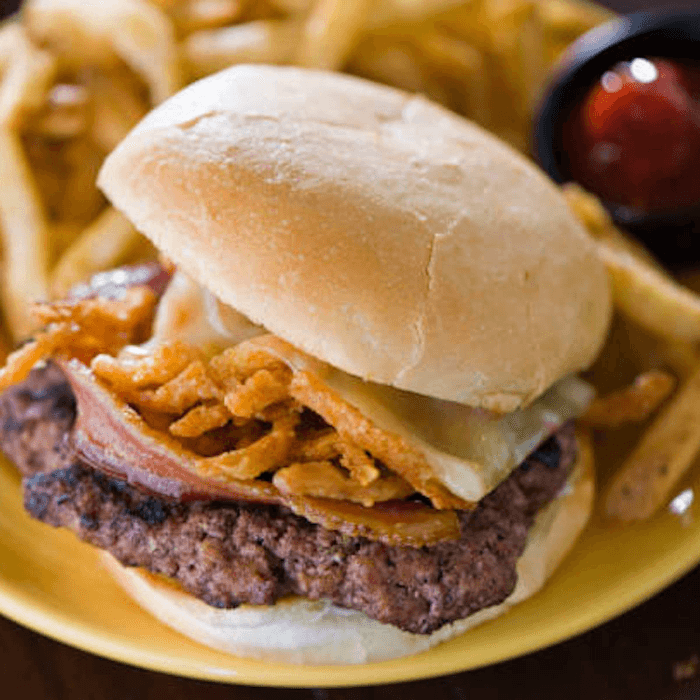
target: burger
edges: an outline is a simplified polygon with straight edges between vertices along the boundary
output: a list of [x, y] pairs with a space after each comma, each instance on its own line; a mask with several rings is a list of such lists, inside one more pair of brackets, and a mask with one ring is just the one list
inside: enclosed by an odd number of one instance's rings
[[585, 525], [593, 497], [590, 447], [573, 425], [593, 397], [590, 387], [575, 375], [596, 359], [612, 312], [606, 274], [590, 242], [552, 183], [524, 158], [485, 131], [423, 98], [343, 75], [280, 67], [236, 66], [189, 86], [153, 111], [108, 157], [98, 179], [104, 193], [160, 251], [160, 262], [102, 273], [61, 300], [36, 305], [45, 330], [11, 356], [3, 372], [3, 448], [24, 473], [25, 507], [34, 518], [68, 529], [105, 552], [105, 563], [128, 592], [154, 615], [197, 641], [236, 654], [303, 663], [358, 663], [414, 654], [504, 611], [541, 588]]

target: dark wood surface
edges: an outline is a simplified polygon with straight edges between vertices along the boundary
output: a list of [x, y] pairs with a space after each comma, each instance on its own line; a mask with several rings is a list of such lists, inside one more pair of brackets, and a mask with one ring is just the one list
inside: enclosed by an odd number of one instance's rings
[[[549, 698], [612, 700], [700, 700], [700, 566], [674, 585], [636, 609], [592, 631], [540, 652], [483, 669], [432, 680], [372, 688], [325, 690], [276, 690], [220, 685], [172, 677], [125, 666], [74, 649], [41, 636], [0, 617], [0, 697], [9, 698], [57, 700], [120, 700], [142, 698], [163, 698], [169, 700], [219, 699], [252, 700], [287, 698], [291, 700], [349, 700], [379, 698], [434, 698], [457, 700], [523, 700]], [[609, 0], [604, 3], [623, 12], [664, 4], [700, 8], [700, 0], [678, 0], [670, 4], [655, 0]], [[0, 12], [17, 1], [0, 0]]]

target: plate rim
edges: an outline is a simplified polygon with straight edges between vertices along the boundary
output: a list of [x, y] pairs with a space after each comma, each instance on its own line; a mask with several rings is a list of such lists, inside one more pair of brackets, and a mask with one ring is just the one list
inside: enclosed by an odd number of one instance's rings
[[[189, 664], [156, 651], [145, 657], [135, 645], [118, 641], [111, 633], [70, 621], [64, 614], [43, 604], [32, 604], [29, 593], [23, 594], [4, 583], [0, 573], [0, 613], [17, 624], [44, 636], [90, 654], [143, 669], [173, 676], [226, 684], [278, 688], [321, 688], [364, 687], [422, 680], [474, 670], [521, 657], [575, 637], [627, 612], [686, 575], [700, 563], [700, 538], [695, 545], [682, 552], [685, 556], [679, 561], [677, 557], [680, 545], [668, 548], [652, 571], [642, 569], [633, 577], [640, 584], [626, 587], [627, 594], [615, 604], [587, 606], [576, 614], [540, 632], [540, 638], [533, 642], [532, 632], [481, 655], [474, 664], [467, 655], [456, 663], [448, 659], [438, 663], [431, 669], [427, 667], [433, 649], [415, 655], [389, 661], [355, 665], [296, 665], [242, 658], [244, 669], [203, 668], [200, 661]], [[171, 630], [154, 618], [150, 618], [153, 624]], [[580, 548], [578, 542], [567, 559]], [[99, 564], [95, 551], [95, 566]]]

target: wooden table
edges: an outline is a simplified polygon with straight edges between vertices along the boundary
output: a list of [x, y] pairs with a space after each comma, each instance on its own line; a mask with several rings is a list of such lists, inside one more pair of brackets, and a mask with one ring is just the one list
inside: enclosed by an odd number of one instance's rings
[[[434, 698], [460, 700], [522, 700], [552, 698], [611, 700], [684, 700], [700, 698], [700, 566], [670, 588], [634, 610], [594, 630], [546, 650], [487, 668], [433, 680], [371, 688], [328, 690], [276, 690], [226, 686], [166, 676], [108, 661], [49, 640], [0, 617], [0, 696], [7, 698], [65, 700], [88, 698], [92, 700], [124, 700], [128, 698], [166, 698], [170, 700], [198, 699], [275, 700], [342, 700], [380, 698]], [[667, 4], [698, 8], [700, 0], [677, 0], [669, 4], [659, 0], [608, 0], [604, 3], [622, 12]], [[17, 0], [0, 0], [0, 10], [16, 4]]]

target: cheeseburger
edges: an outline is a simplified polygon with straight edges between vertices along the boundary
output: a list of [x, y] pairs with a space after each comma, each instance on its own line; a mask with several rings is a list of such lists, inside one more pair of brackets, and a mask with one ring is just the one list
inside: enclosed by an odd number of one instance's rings
[[98, 181], [106, 195], [159, 249], [162, 262], [100, 274], [61, 301], [36, 305], [44, 330], [10, 357], [3, 374], [3, 448], [24, 473], [25, 508], [38, 520], [73, 530], [80, 538], [103, 549], [109, 568], [139, 603], [189, 637], [235, 654], [306, 663], [357, 663], [413, 654], [497, 614], [539, 589], [585, 525], [592, 501], [590, 450], [573, 425], [591, 400], [591, 388], [574, 375], [594, 361], [604, 338], [611, 310], [606, 274], [591, 244], [553, 184], [524, 158], [477, 126], [420, 97], [343, 75], [264, 66], [237, 66], [193, 84], [157, 108], [107, 158]]

